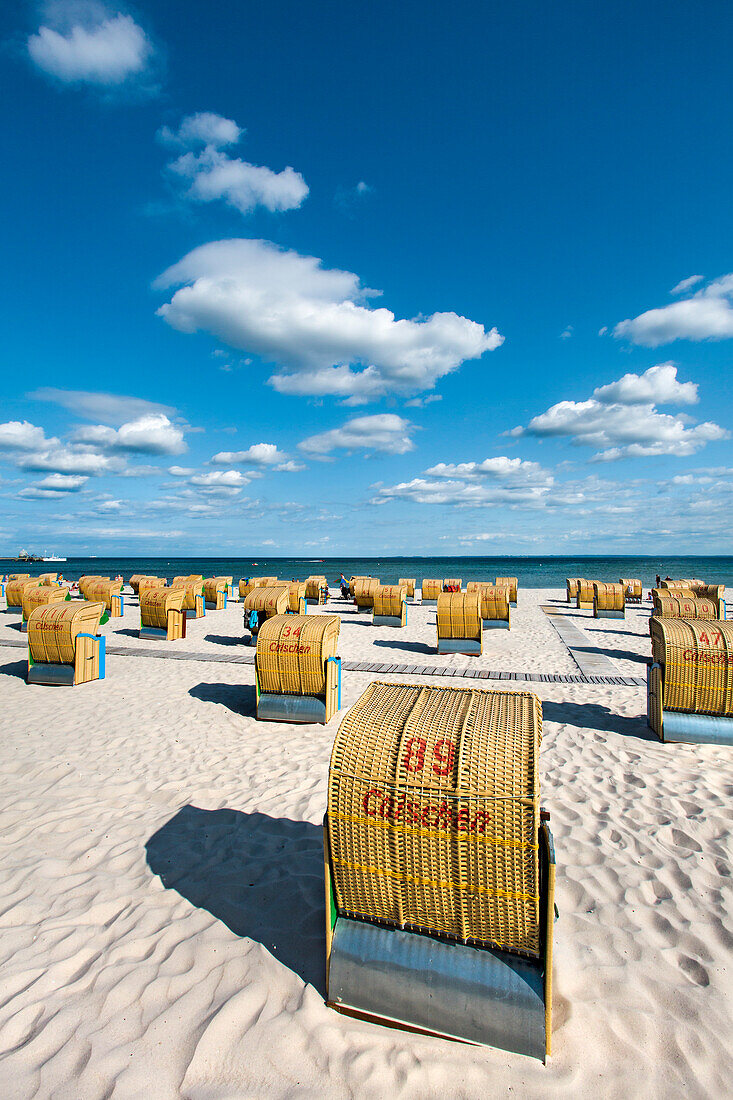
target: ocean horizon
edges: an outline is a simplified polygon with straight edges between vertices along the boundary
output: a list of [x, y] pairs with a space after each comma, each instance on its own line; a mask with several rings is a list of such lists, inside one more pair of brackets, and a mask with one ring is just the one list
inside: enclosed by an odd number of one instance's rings
[[207, 576], [232, 574], [236, 578], [273, 574], [282, 579], [304, 579], [312, 573], [323, 573], [331, 585], [337, 585], [340, 574], [376, 576], [384, 583], [394, 583], [401, 577], [415, 577], [419, 584], [424, 577], [460, 577], [464, 583], [468, 580], [494, 580], [496, 576], [517, 576], [520, 588], [564, 588], [566, 578], [576, 576], [607, 581], [618, 581], [622, 576], [640, 578], [645, 588], [653, 586], [657, 574], [674, 578], [697, 577], [709, 582], [733, 585], [733, 556], [515, 556], [423, 556], [405, 557], [375, 556], [370, 557], [334, 556], [326, 558], [205, 556], [129, 557], [119, 555], [101, 556], [71, 557], [62, 562], [19, 563], [11, 559], [0, 559], [0, 572], [29, 572], [32, 577], [55, 569], [72, 582], [87, 573], [115, 576], [121, 573], [126, 580], [135, 573], [167, 576], [168, 580], [177, 575], [199, 572]]

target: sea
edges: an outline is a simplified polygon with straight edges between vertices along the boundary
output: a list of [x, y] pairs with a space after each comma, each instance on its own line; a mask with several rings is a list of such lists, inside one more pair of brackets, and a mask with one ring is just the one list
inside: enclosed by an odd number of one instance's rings
[[235, 580], [251, 576], [272, 575], [285, 580], [302, 580], [312, 574], [324, 574], [331, 585], [337, 586], [341, 572], [348, 578], [353, 575], [376, 576], [384, 583], [395, 583], [400, 577], [413, 578], [419, 583], [425, 578], [455, 578], [492, 581], [498, 576], [517, 576], [520, 588], [564, 588], [568, 576], [618, 582], [621, 577], [640, 578], [645, 588], [653, 586], [656, 576], [676, 578], [699, 578], [707, 582], [733, 586], [733, 556], [712, 556], [606, 557], [602, 556], [556, 557], [463, 556], [455, 557], [343, 557], [315, 558], [251, 557], [98, 557], [70, 558], [66, 562], [24, 564], [0, 558], [0, 573], [27, 572], [34, 576], [50, 571], [60, 572], [66, 580], [75, 581], [82, 575], [92, 573], [113, 577], [121, 574], [126, 579], [138, 573], [167, 577], [169, 581], [176, 575], [200, 574], [204, 576], [233, 575]]

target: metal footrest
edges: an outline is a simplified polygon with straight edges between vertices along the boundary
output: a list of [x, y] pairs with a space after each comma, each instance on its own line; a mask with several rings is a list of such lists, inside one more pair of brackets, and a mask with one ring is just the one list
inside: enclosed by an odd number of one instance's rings
[[403, 622], [401, 616], [381, 615], [373, 615], [373, 626], [380, 626], [403, 627]]
[[733, 719], [727, 718], [664, 710], [663, 715], [663, 741], [670, 742], [705, 743], [724, 745], [733, 745]]
[[438, 654], [459, 653], [469, 655], [481, 655], [481, 642], [474, 639], [463, 639], [451, 638], [449, 639], [438, 639]]
[[545, 1055], [544, 975], [540, 964], [498, 952], [445, 942], [429, 936], [383, 927], [339, 916], [334, 927], [329, 970], [329, 1004], [382, 1020], [418, 1028], [444, 1036], [492, 1046], [543, 1059]]
[[142, 638], [146, 638], [167, 639], [167, 629], [149, 626], [140, 626], [139, 636]]
[[597, 610], [594, 617], [599, 618], [625, 619], [625, 612], [618, 610]]
[[265, 693], [261, 693], [257, 703], [257, 720], [285, 721], [292, 723], [326, 723], [326, 708], [325, 699], [313, 696], [280, 695]]
[[34, 663], [29, 666], [27, 680], [28, 684], [40, 684], [62, 686], [74, 686], [75, 665], [68, 665], [45, 663]]
[[483, 629], [510, 629], [510, 623], [504, 620], [492, 620], [484, 619], [482, 622]]

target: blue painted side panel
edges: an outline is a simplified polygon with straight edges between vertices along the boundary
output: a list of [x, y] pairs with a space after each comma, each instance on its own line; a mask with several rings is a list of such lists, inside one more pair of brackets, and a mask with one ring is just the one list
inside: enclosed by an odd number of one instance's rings
[[728, 718], [693, 714], [664, 710], [663, 715], [663, 738], [665, 742], [708, 743], [722, 745], [733, 745], [733, 719]]

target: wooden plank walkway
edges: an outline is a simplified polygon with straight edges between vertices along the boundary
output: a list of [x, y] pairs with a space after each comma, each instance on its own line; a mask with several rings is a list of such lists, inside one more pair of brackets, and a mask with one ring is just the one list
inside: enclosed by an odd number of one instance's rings
[[[424, 666], [389, 663], [360, 662], [345, 660], [341, 662], [344, 671], [369, 673], [379, 675], [426, 676], [443, 676], [453, 678], [470, 678], [497, 681], [576, 684], [599, 684], [625, 686], [646, 686], [646, 679], [639, 677], [590, 674], [583, 673], [567, 675], [544, 673], [517, 672], [446, 666]], [[241, 654], [200, 652], [174, 650], [175, 643], [171, 643], [171, 647], [166, 649], [138, 648], [108, 645], [106, 649], [107, 654], [117, 657], [146, 657], [150, 658], [211, 663], [250, 665], [254, 664], [254, 652], [246, 652]], [[0, 647], [27, 649], [27, 642], [23, 640], [8, 639], [0, 642]]]
[[552, 605], [541, 605], [543, 611], [552, 624], [583, 675], [592, 677], [601, 676], [608, 678], [617, 674], [617, 670], [611, 659], [604, 654], [593, 650], [592, 640], [559, 607]]

